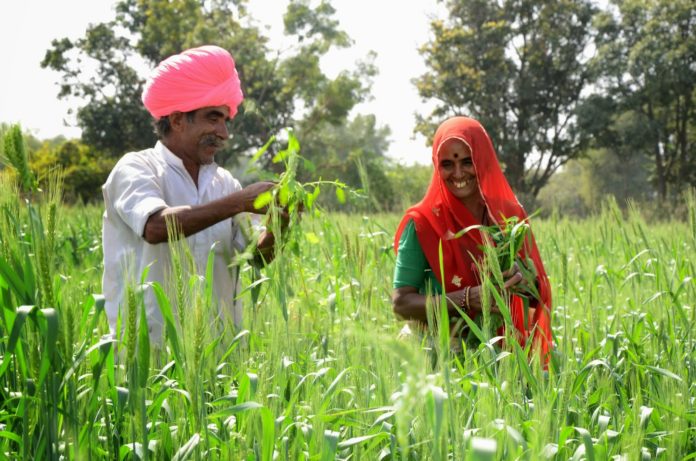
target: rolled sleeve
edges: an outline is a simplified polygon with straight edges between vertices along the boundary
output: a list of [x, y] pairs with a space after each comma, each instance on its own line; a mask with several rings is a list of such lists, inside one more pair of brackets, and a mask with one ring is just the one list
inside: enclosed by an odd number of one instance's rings
[[168, 206], [163, 197], [163, 193], [157, 179], [155, 172], [143, 166], [131, 161], [125, 161], [115, 169], [114, 173], [105, 186], [105, 190], [109, 197], [117, 214], [133, 231], [136, 235], [143, 236], [146, 222], [152, 214]]

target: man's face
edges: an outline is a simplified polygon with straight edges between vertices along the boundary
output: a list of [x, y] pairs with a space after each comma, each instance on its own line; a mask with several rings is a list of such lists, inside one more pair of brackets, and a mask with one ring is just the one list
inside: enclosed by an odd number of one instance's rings
[[227, 125], [229, 118], [229, 108], [225, 106], [213, 106], [200, 108], [194, 112], [192, 118], [184, 115], [181, 121], [181, 139], [183, 150], [182, 154], [186, 160], [192, 161], [199, 165], [209, 164], [213, 162], [216, 151], [223, 146], [229, 136]]

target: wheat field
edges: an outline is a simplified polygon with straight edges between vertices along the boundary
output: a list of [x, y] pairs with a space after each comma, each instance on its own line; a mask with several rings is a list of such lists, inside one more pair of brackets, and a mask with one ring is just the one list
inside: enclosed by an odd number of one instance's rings
[[598, 215], [582, 221], [557, 217], [535, 220], [532, 225], [552, 284], [554, 300], [553, 326], [556, 348], [547, 372], [520, 347], [499, 347], [500, 340], [484, 330], [490, 340], [452, 355], [443, 337], [398, 339], [401, 324], [392, 314], [390, 301], [393, 266], [392, 236], [400, 216], [391, 214], [353, 215], [327, 212], [305, 215], [274, 262], [258, 272], [246, 265], [243, 271], [245, 319], [240, 329], [214, 315], [205, 278], [187, 276], [185, 251], [178, 245], [178, 277], [173, 292], [156, 285], [167, 326], [166, 341], [154, 345], [143, 328], [139, 286], [128, 287], [128, 304], [122, 316], [123, 334], [114, 337], [109, 334], [101, 293], [101, 209], [96, 206], [64, 206], [60, 201], [60, 184], [22, 194], [7, 176], [0, 183], [0, 399], [0, 454], [9, 459], [381, 460], [696, 459], [696, 295], [693, 281], [696, 239], [696, 204], [689, 201], [690, 220], [647, 224], [635, 208], [624, 212], [609, 200]]

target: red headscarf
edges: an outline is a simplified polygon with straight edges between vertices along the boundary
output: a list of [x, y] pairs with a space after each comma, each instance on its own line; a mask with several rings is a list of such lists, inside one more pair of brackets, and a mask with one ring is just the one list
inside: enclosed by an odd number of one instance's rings
[[[394, 246], [397, 252], [401, 235], [408, 222], [413, 220], [419, 242], [434, 274], [448, 293], [469, 286], [480, 285], [476, 263], [482, 259], [483, 237], [478, 231], [471, 231], [454, 240], [454, 234], [471, 225], [481, 224], [479, 216], [474, 217], [465, 205], [458, 200], [449, 190], [439, 174], [439, 154], [441, 147], [447, 140], [458, 139], [469, 146], [481, 197], [487, 209], [489, 218], [500, 225], [507, 218], [515, 216], [522, 220], [528, 216], [514, 194], [502, 172], [489, 136], [481, 124], [474, 119], [463, 117], [453, 117], [441, 124], [433, 138], [432, 157], [434, 168], [432, 180], [422, 201], [408, 209], [396, 232]], [[524, 255], [532, 259], [538, 275], [540, 299], [532, 320], [536, 327], [534, 340], [546, 362], [551, 345], [550, 317], [551, 301], [550, 284], [534, 239], [530, 232], [524, 247]], [[523, 303], [519, 297], [513, 297], [510, 307], [512, 319], [522, 345], [527, 340], [527, 329], [524, 323]], [[444, 281], [441, 274], [439, 258], [439, 247], [442, 241]]]

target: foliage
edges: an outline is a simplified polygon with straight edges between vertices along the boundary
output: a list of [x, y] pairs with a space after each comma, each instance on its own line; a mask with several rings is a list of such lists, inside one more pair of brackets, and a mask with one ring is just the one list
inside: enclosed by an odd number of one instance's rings
[[654, 198], [649, 183], [648, 160], [642, 152], [636, 152], [629, 158], [623, 159], [605, 149], [588, 151], [587, 156], [579, 161], [583, 167], [581, 175], [581, 186], [579, 191], [587, 209], [598, 211], [602, 203], [607, 196], [612, 196], [623, 208], [630, 201], [642, 203], [647, 202]]
[[590, 23], [595, 10], [589, 0], [540, 1], [534, 0], [450, 0], [446, 2], [449, 16], [446, 20], [434, 20], [431, 25], [434, 38], [420, 49], [430, 70], [415, 81], [422, 98], [440, 101], [429, 116], [419, 118], [417, 130], [430, 138], [439, 122], [451, 115], [470, 115], [482, 122], [490, 134], [511, 185], [524, 203], [533, 200], [555, 171], [568, 160], [579, 155], [586, 140], [576, 127], [575, 112], [589, 77], [587, 50], [591, 37]]
[[560, 215], [568, 216], [585, 217], [590, 211], [595, 212], [599, 211], [603, 202], [609, 197], [613, 197], [622, 209], [626, 209], [630, 203], [642, 203], [644, 210], [654, 198], [654, 190], [650, 185], [648, 165], [651, 161], [639, 150], [624, 158], [620, 158], [614, 150], [604, 149], [589, 149], [583, 158], [570, 161], [552, 177], [548, 184], [540, 191], [538, 203], [546, 216], [555, 209]]
[[485, 256], [484, 266], [481, 272], [491, 272], [492, 279], [499, 289], [504, 283], [502, 274], [511, 270], [516, 265], [523, 278], [523, 282], [512, 289], [523, 298], [531, 297], [539, 299], [540, 297], [536, 287], [537, 273], [533, 262], [524, 252], [525, 248], [529, 248], [531, 235], [528, 219], [521, 220], [515, 216], [503, 218], [502, 223], [487, 226], [481, 225], [473, 225], [459, 231], [455, 234], [455, 238], [459, 238], [468, 232], [475, 230], [481, 231], [485, 244], [482, 249]]
[[391, 210], [396, 211], [402, 211], [422, 200], [426, 192], [431, 180], [433, 172], [433, 167], [429, 165], [414, 164], [410, 165], [405, 165], [397, 163], [390, 166], [386, 172], [387, 179], [391, 185], [391, 189], [394, 191], [393, 204]]
[[583, 165], [577, 160], [571, 160], [564, 165], [559, 171], [552, 176], [546, 186], [541, 189], [537, 201], [541, 216], [547, 217], [554, 213], [563, 216], [579, 218], [587, 216], [589, 211], [583, 198], [580, 193], [583, 186]]
[[[53, 40], [51, 49], [47, 51], [41, 65], [63, 74], [58, 98], [73, 97], [87, 102], [76, 113], [77, 123], [82, 129], [82, 141], [114, 158], [128, 151], [141, 149], [154, 143], [155, 137], [149, 115], [139, 102], [143, 86], [143, 80], [129, 62], [133, 60], [134, 52], [128, 40], [115, 33], [116, 22], [90, 25], [85, 36], [73, 42], [67, 38]], [[92, 64], [97, 69], [89, 69]]]
[[596, 146], [608, 148], [623, 161], [634, 156], [635, 151], [652, 160], [652, 182], [661, 202], [669, 197], [675, 198], [688, 187], [696, 184], [696, 161], [694, 157], [696, 137], [696, 80], [693, 75], [696, 61], [696, 11], [689, 0], [614, 0], [611, 7], [596, 17], [598, 54], [591, 64], [600, 80], [600, 92], [587, 102], [585, 128], [597, 138]]
[[[74, 41], [68, 39], [54, 40], [41, 65], [60, 72], [63, 76], [59, 97], [86, 98], [86, 105], [77, 110], [77, 120], [83, 131], [83, 142], [112, 157], [150, 146], [155, 141], [149, 118], [140, 101], [144, 76], [135, 70], [134, 64], [139, 58], [151, 67], [166, 57], [187, 48], [207, 44], [216, 44], [230, 50], [235, 59], [246, 99], [232, 123], [231, 131], [234, 135], [228, 142], [227, 148], [217, 156], [220, 164], [236, 163], [238, 157], [263, 144], [274, 133], [287, 126], [305, 126], [304, 134], [319, 128], [324, 124], [340, 125], [354, 106], [366, 97], [370, 76], [376, 71], [369, 61], [350, 72], [342, 72], [332, 80], [320, 71], [319, 60], [330, 48], [347, 46], [350, 42], [333, 17], [335, 11], [327, 1], [312, 8], [308, 0], [291, 2], [285, 16], [288, 49], [274, 55], [268, 46], [268, 40], [255, 25], [248, 13], [243, 0], [202, 2], [190, 0], [120, 0], [117, 5], [117, 16], [113, 21], [91, 26], [84, 37]], [[97, 68], [93, 77], [86, 80], [84, 61], [96, 62]], [[298, 105], [305, 109], [297, 112]]]
[[[53, 139], [45, 141], [41, 141], [32, 134], [28, 132], [22, 132], [22, 135], [27, 152], [29, 155], [41, 146], [42, 142], [47, 142], [54, 144], [61, 142], [65, 139], [61, 135]], [[4, 123], [0, 123], [0, 140], [4, 138], [6, 133], [16, 125]], [[6, 157], [4, 153], [4, 143], [0, 141], [0, 169], [2, 169], [4, 163], [6, 163]]]
[[63, 192], [65, 200], [72, 203], [76, 201], [95, 202], [102, 200], [101, 188], [114, 165], [114, 160], [105, 156], [94, 149], [76, 140], [62, 142], [58, 147], [53, 147], [47, 142], [31, 155], [30, 167], [40, 179], [49, 177], [52, 169], [60, 167], [63, 174]]
[[29, 161], [25, 142], [20, 125], [12, 125], [4, 134], [2, 139], [3, 153], [6, 163], [13, 167], [17, 175], [19, 182], [20, 190], [27, 193], [36, 192], [37, 186], [35, 177], [29, 166]]
[[[343, 210], [390, 210], [394, 202], [393, 186], [387, 179], [386, 175], [391, 166], [385, 156], [388, 145], [389, 127], [378, 127], [374, 116], [357, 115], [342, 125], [328, 125], [324, 129], [307, 132], [306, 128], [298, 130], [298, 134], [303, 140], [303, 156], [311, 162], [311, 168], [300, 171], [299, 178], [304, 181], [314, 178], [322, 178], [326, 180], [339, 180], [353, 190], [364, 190], [366, 196], [375, 199], [366, 201], [355, 195], [351, 196]], [[332, 196], [324, 196], [321, 202], [325, 205], [333, 208], [338, 205], [337, 199]]]
[[[696, 221], [648, 225], [635, 214], [625, 217], [611, 204], [589, 220], [536, 220], [535, 232], [554, 291], [553, 331], [557, 350], [546, 374], [521, 351], [500, 347], [499, 337], [450, 357], [429, 337], [396, 338], [402, 325], [391, 314], [390, 290], [394, 258], [389, 246], [399, 215], [326, 215], [304, 219], [299, 230], [308, 240], [295, 252], [282, 252], [255, 283], [261, 292], [253, 303], [248, 289], [242, 295], [247, 307], [242, 330], [224, 321], [206, 300], [206, 277], [183, 278], [186, 321], [170, 310], [174, 301], [160, 291], [160, 305], [172, 327], [163, 346], [150, 344], [141, 323], [137, 285], [132, 293], [134, 320], [130, 335], [114, 337], [109, 333], [99, 289], [101, 250], [98, 233], [102, 210], [97, 207], [58, 208], [64, 218], [56, 226], [53, 277], [57, 303], [52, 310], [25, 296], [30, 278], [17, 271], [38, 267], [38, 258], [26, 247], [33, 234], [2, 229], [0, 240], [27, 257], [27, 264], [7, 267], [0, 263], [0, 349], [0, 407], [3, 417], [0, 451], [16, 459], [274, 459], [274, 452], [282, 459], [602, 459], [687, 458], [695, 451], [693, 406], [696, 344], [693, 309], [689, 307], [696, 294], [693, 279]], [[19, 229], [29, 230], [24, 202], [2, 188], [0, 223], [16, 222]], [[251, 270], [244, 270], [241, 282], [249, 287]]]

